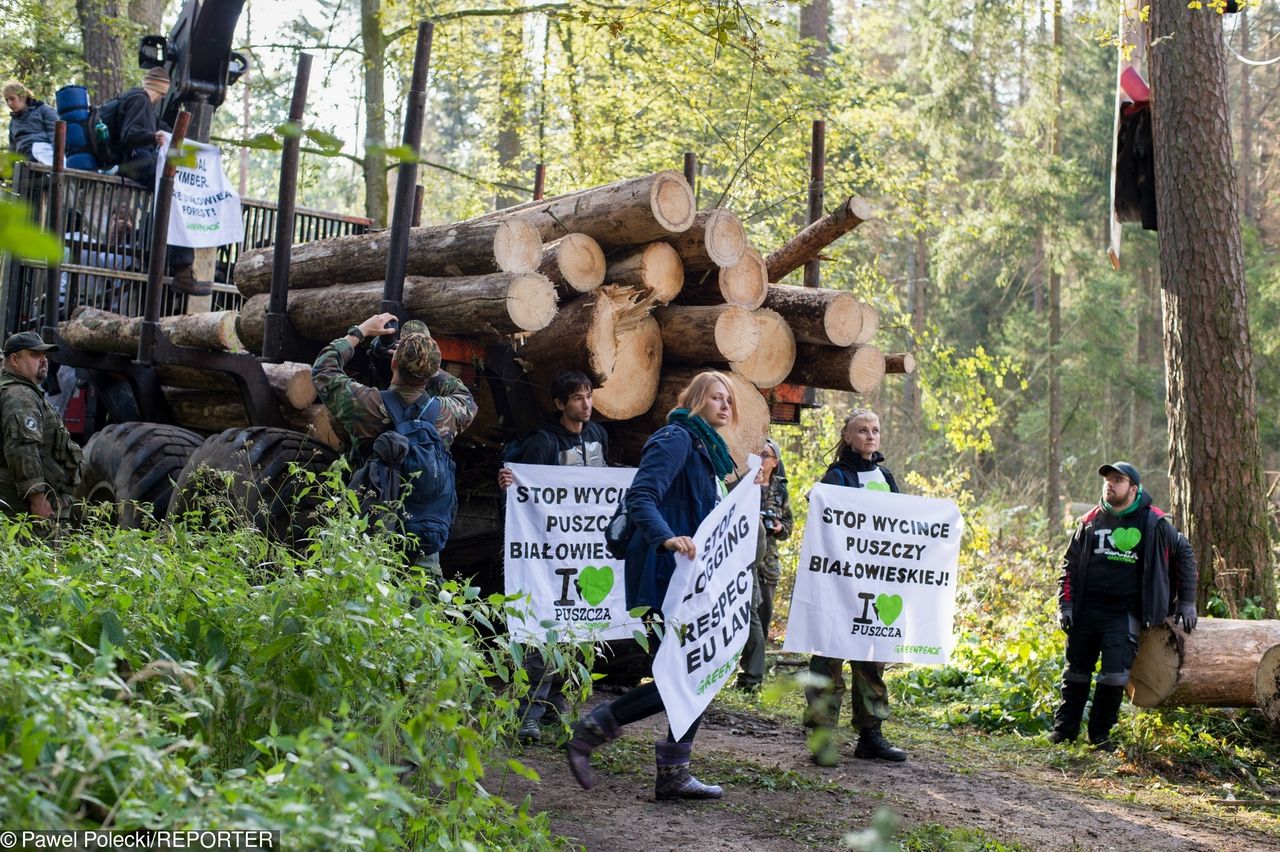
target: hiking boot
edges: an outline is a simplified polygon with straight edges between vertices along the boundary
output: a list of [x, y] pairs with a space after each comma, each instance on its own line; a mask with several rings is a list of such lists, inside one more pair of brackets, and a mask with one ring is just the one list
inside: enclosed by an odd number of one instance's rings
[[1082, 718], [1090, 690], [1090, 684], [1088, 680], [1081, 682], [1069, 681], [1064, 678], [1061, 689], [1062, 699], [1054, 714], [1054, 727], [1048, 737], [1049, 742], [1055, 744], [1074, 741], [1078, 736]]
[[1121, 704], [1124, 697], [1124, 687], [1099, 683], [1095, 688], [1088, 726], [1088, 735], [1090, 743], [1099, 751], [1115, 751], [1116, 745], [1110, 738], [1111, 730], [1117, 721]]
[[655, 745], [656, 765], [655, 796], [657, 800], [684, 799], [692, 799], [697, 800], [721, 798], [723, 792], [721, 786], [704, 784], [690, 774], [689, 769], [691, 750], [691, 743], [658, 741]]
[[527, 717], [521, 723], [517, 735], [518, 739], [524, 743], [536, 743], [540, 741], [542, 731], [538, 720]]
[[861, 729], [854, 756], [863, 759], [875, 759], [893, 762], [902, 762], [907, 760], [907, 753], [903, 750], [892, 746], [882, 735], [879, 721], [873, 726]]
[[193, 267], [190, 265], [174, 268], [169, 287], [176, 292], [192, 296], [206, 296], [212, 294], [212, 286], [210, 282], [197, 281], [194, 277]]
[[620, 727], [607, 703], [598, 706], [589, 714], [578, 721], [573, 727], [573, 736], [566, 745], [569, 767], [576, 780], [585, 790], [593, 787], [594, 779], [590, 763], [590, 755], [596, 748], [617, 738], [620, 734]]

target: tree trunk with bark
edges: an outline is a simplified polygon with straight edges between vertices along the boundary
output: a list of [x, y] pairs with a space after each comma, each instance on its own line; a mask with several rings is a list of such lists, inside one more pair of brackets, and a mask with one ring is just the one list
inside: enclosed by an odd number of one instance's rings
[[894, 353], [884, 355], [885, 371], [888, 374], [901, 374], [910, 375], [914, 373], [916, 368], [916, 362], [914, 354], [910, 353]]
[[797, 341], [839, 347], [849, 346], [857, 342], [862, 330], [864, 316], [861, 304], [851, 293], [822, 288], [810, 288], [787, 285], [771, 284], [763, 306], [780, 313], [791, 327]]
[[[482, 275], [498, 272], [519, 273], [536, 271], [543, 262], [544, 253], [542, 239], [528, 217], [514, 216], [502, 221], [472, 220], [438, 226], [410, 228], [405, 274], [421, 276], [451, 276]], [[384, 276], [391, 237], [389, 229], [371, 233], [341, 236], [294, 245], [290, 260], [289, 291], [376, 280]], [[245, 251], [236, 261], [235, 284], [242, 295], [251, 296], [270, 292], [274, 248], [262, 248]]]
[[[405, 277], [403, 304], [408, 317], [424, 319], [433, 333], [450, 335], [501, 336], [545, 328], [556, 315], [556, 289], [545, 277], [535, 273], [495, 273], [488, 275], [445, 278]], [[297, 333], [310, 340], [327, 341], [340, 337], [351, 324], [378, 313], [383, 293], [383, 281], [292, 292], [287, 315]], [[255, 352], [261, 352], [269, 295], [259, 294], [245, 301], [241, 308], [238, 329], [246, 345]]]
[[[203, 432], [219, 432], [232, 428], [244, 428], [251, 425], [244, 404], [234, 397], [206, 390], [164, 387], [163, 392], [177, 423], [181, 426]], [[288, 428], [304, 433], [337, 450], [345, 450], [348, 443], [346, 432], [323, 404], [315, 403], [300, 410], [286, 407], [281, 410]]]
[[809, 344], [798, 344], [794, 367], [786, 381], [791, 384], [799, 384], [828, 389], [866, 393], [872, 391], [881, 384], [886, 372], [886, 359], [879, 349], [869, 344], [861, 344], [839, 349]]
[[667, 304], [679, 296], [684, 286], [684, 269], [679, 254], [666, 242], [652, 242], [641, 248], [625, 252], [607, 263], [606, 280], [612, 284], [640, 287], [650, 293], [657, 304]]
[[1237, 707], [1255, 706], [1256, 698], [1256, 677], [1264, 652], [1280, 643], [1280, 621], [1202, 618], [1190, 634], [1177, 627], [1159, 625], [1142, 632], [1138, 655], [1130, 674], [1128, 690], [1135, 707], [1164, 707], [1188, 705]]
[[664, 359], [672, 363], [692, 365], [726, 364], [747, 359], [756, 351], [761, 339], [760, 325], [750, 311], [740, 307], [729, 305], [713, 306], [673, 306], [656, 309], [653, 314], [661, 329]]
[[122, 7], [128, 0], [77, 0], [76, 7], [85, 59], [85, 85], [94, 104], [102, 104], [124, 90], [126, 79], [123, 60], [125, 53], [125, 41], [130, 29]]
[[1251, 596], [1260, 597], [1265, 612], [1274, 613], [1276, 601], [1257, 425], [1258, 416], [1232, 140], [1226, 101], [1227, 85], [1220, 16], [1208, 10], [1191, 10], [1183, 0], [1156, 0], [1151, 5], [1151, 33], [1177, 35], [1152, 46], [1153, 137], [1160, 236], [1160, 268], [1164, 302], [1172, 509], [1196, 550], [1201, 566], [1201, 605], [1215, 587], [1238, 603]]
[[375, 227], [387, 227], [388, 220], [387, 158], [385, 152], [387, 144], [385, 89], [385, 60], [388, 44], [382, 25], [382, 0], [360, 0], [361, 20], [361, 54], [363, 66], [365, 124], [365, 150], [362, 166], [365, 188], [365, 216], [373, 222]]
[[[316, 402], [317, 394], [311, 376], [311, 365], [293, 362], [273, 363], [263, 361], [261, 365], [268, 382], [278, 401], [294, 410], [303, 410]], [[237, 385], [229, 374], [184, 366], [157, 364], [155, 368], [163, 384], [175, 388], [192, 389], [230, 393], [234, 399], [238, 393]]]
[[[60, 322], [59, 331], [71, 346], [79, 350], [130, 355], [136, 354], [143, 321], [141, 317], [129, 317], [90, 307], [83, 307], [76, 310], [71, 320]], [[237, 311], [222, 311], [198, 314], [163, 317], [159, 320], [161, 329], [174, 345], [222, 351], [243, 351], [244, 347], [236, 332]]]
[[823, 250], [837, 239], [871, 218], [872, 212], [869, 204], [861, 198], [854, 196], [847, 199], [833, 211], [807, 226], [778, 249], [766, 257], [769, 282], [778, 283], [789, 273], [804, 266], [807, 262], [819, 258]]
[[555, 375], [569, 369], [584, 370], [596, 386], [593, 396], [594, 409], [605, 419], [629, 419], [647, 410], [652, 403], [661, 370], [662, 336], [658, 324], [649, 313], [648, 303], [632, 288], [605, 286], [566, 305], [549, 325], [529, 337], [517, 356], [540, 385], [547, 386]]

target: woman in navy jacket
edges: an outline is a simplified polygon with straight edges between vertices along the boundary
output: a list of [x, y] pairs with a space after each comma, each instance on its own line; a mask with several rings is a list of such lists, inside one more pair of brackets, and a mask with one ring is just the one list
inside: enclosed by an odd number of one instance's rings
[[[727, 446], [716, 430], [736, 422], [737, 412], [732, 386], [723, 374], [711, 370], [697, 375], [679, 396], [666, 425], [653, 434], [645, 444], [636, 474], [626, 497], [626, 509], [637, 527], [627, 549], [625, 568], [626, 601], [629, 610], [645, 606], [658, 617], [676, 565], [675, 553], [695, 557], [694, 532], [724, 494], [724, 478], [735, 470]], [[575, 725], [567, 750], [571, 770], [581, 786], [589, 790], [593, 783], [590, 756], [594, 749], [618, 737], [621, 726], [643, 719], [665, 710], [655, 682], [649, 681], [610, 703], [600, 705]], [[657, 772], [655, 792], [657, 799], [718, 799], [723, 792], [719, 786], [703, 784], [689, 773], [691, 745], [699, 725], [698, 719], [678, 742], [669, 730], [666, 739], [655, 744]], [[652, 641], [651, 652], [656, 653], [657, 641]]]
[[[855, 409], [847, 417], [832, 461], [822, 479], [821, 483], [898, 493], [899, 489], [892, 473], [882, 464], [884, 457], [880, 451], [880, 423], [877, 415], [868, 409]], [[890, 716], [887, 688], [883, 679], [884, 663], [865, 661], [850, 661], [852, 722], [860, 731], [854, 755], [858, 758], [903, 761], [907, 758], [906, 752], [891, 745], [881, 734], [881, 722]], [[809, 669], [811, 673], [828, 681], [825, 687], [806, 687], [808, 707], [804, 720], [805, 726], [817, 728], [811, 746], [815, 762], [823, 766], [838, 766], [839, 755], [831, 736], [831, 728], [836, 726], [845, 691], [843, 660], [816, 655], [811, 658]]]

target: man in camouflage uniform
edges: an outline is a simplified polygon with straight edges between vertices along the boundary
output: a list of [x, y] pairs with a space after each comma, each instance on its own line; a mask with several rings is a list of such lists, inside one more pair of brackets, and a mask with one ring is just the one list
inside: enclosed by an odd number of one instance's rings
[[[353, 468], [366, 461], [373, 443], [382, 433], [392, 428], [379, 389], [356, 382], [345, 374], [345, 368], [356, 348], [367, 338], [394, 334], [395, 328], [387, 325], [397, 318], [389, 312], [371, 317], [325, 347], [313, 363], [312, 377], [319, 396], [336, 419], [343, 424], [351, 440]], [[434, 425], [447, 448], [474, 418], [478, 408], [471, 393], [462, 381], [440, 368], [441, 352], [422, 321], [412, 320], [405, 323], [392, 357], [392, 377], [390, 385], [407, 408], [425, 394], [439, 398], [441, 404]], [[418, 558], [416, 564], [436, 577], [440, 576], [439, 553]]]
[[780, 576], [780, 561], [777, 542], [789, 538], [793, 528], [793, 519], [784, 467], [781, 462], [779, 446], [773, 439], [767, 439], [761, 454], [764, 467], [768, 470], [768, 482], [761, 486], [761, 506], [762, 520], [756, 561], [753, 566], [755, 574], [756, 604], [753, 608], [748, 640], [742, 652], [740, 672], [736, 684], [737, 689], [752, 691], [759, 689], [763, 681], [766, 667], [766, 650], [769, 626], [772, 618], [774, 599]]
[[49, 368], [47, 353], [59, 347], [44, 342], [36, 332], [23, 332], [11, 336], [4, 345], [4, 365], [0, 376], [0, 510], [14, 517], [28, 513], [46, 519], [64, 516], [69, 508], [72, 489], [79, 482], [82, 454], [53, 408], [48, 402], [40, 385], [47, 377]]

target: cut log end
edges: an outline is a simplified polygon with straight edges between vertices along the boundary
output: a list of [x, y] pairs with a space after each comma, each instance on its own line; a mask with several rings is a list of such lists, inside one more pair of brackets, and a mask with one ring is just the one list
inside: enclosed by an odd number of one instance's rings
[[856, 343], [865, 325], [864, 305], [851, 295], [843, 293], [831, 300], [823, 320], [826, 336], [832, 345], [843, 347]]
[[678, 252], [666, 242], [654, 242], [644, 248], [641, 260], [642, 270], [642, 284], [653, 296], [656, 303], [667, 304], [679, 295], [684, 285], [684, 267]]
[[612, 373], [593, 393], [594, 409], [604, 418], [611, 420], [624, 420], [638, 416], [648, 410], [653, 403], [661, 376], [662, 338], [658, 323], [650, 316], [643, 316], [629, 329], [628, 333], [617, 338], [617, 349]]
[[719, 287], [725, 303], [742, 307], [754, 311], [762, 306], [768, 294], [768, 275], [763, 257], [753, 248], [745, 247], [737, 263], [719, 271]]
[[751, 311], [731, 305], [721, 312], [716, 322], [714, 334], [716, 347], [728, 362], [740, 362], [751, 357], [758, 349], [761, 339], [761, 328]]
[[1178, 673], [1182, 660], [1181, 637], [1166, 626], [1143, 631], [1137, 658], [1130, 673], [1127, 689], [1133, 705], [1140, 707], [1158, 707], [1173, 693], [1178, 680]]
[[862, 324], [857, 338], [854, 342], [859, 344], [868, 343], [873, 340], [879, 329], [879, 316], [877, 311], [872, 307], [864, 303], [859, 303], [860, 309], [862, 313]]
[[916, 359], [912, 353], [896, 353], [885, 355], [885, 366], [887, 374], [911, 374], [915, 372], [916, 366]]
[[557, 313], [557, 299], [554, 287], [548, 279], [536, 273], [526, 273], [514, 277], [511, 281], [506, 294], [507, 310], [512, 321], [523, 331], [536, 331], [544, 328], [551, 323]]
[[[718, 208], [710, 211], [705, 224], [704, 241], [707, 254], [716, 265], [722, 269], [732, 267], [742, 258], [743, 254], [748, 248], [745, 231], [739, 218], [729, 210]], [[767, 284], [767, 270], [764, 275]]]
[[570, 290], [579, 293], [589, 292], [604, 284], [606, 270], [605, 257], [598, 242], [590, 237], [579, 233], [573, 233], [563, 238], [556, 247], [556, 261], [560, 277]]
[[1255, 678], [1255, 691], [1257, 706], [1263, 716], [1274, 730], [1280, 731], [1280, 645], [1275, 645], [1263, 653]]
[[796, 345], [793, 333], [787, 323], [777, 312], [767, 309], [759, 309], [752, 314], [760, 333], [759, 343], [750, 356], [743, 360], [731, 362], [731, 370], [759, 388], [770, 388], [782, 383], [792, 371], [796, 360]]
[[494, 262], [501, 271], [516, 273], [533, 272], [539, 268], [543, 254], [543, 241], [537, 228], [527, 217], [516, 215], [502, 222], [495, 231], [493, 245]]
[[668, 232], [679, 233], [688, 230], [692, 225], [697, 211], [693, 190], [681, 174], [674, 171], [666, 171], [655, 175], [650, 190], [650, 205], [655, 218]]

